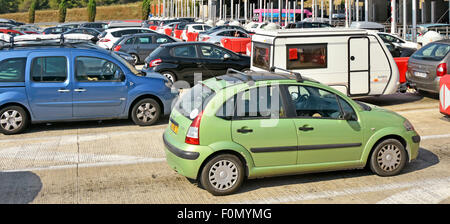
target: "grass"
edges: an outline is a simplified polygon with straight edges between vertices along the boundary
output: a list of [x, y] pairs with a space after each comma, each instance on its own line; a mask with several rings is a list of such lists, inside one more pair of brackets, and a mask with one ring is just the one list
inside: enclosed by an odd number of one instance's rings
[[[125, 4], [119, 5], [101, 6], [97, 6], [96, 21], [118, 20], [133, 19], [141, 19], [141, 9], [142, 3], [138, 2], [136, 3]], [[35, 23], [58, 22], [58, 10], [37, 10], [35, 14]], [[67, 10], [66, 22], [77, 21], [88, 21], [87, 8], [74, 8]], [[23, 13], [16, 13], [0, 14], [0, 18], [4, 18], [11, 19], [22, 22], [28, 23], [28, 11]]]

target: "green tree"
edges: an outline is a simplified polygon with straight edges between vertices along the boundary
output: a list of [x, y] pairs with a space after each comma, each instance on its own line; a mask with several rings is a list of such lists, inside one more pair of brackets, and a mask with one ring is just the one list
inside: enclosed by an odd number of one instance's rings
[[67, 11], [67, 0], [62, 0], [60, 4], [59, 5], [59, 17], [58, 21], [61, 23], [65, 22]]
[[33, 0], [29, 9], [28, 17], [29, 15], [28, 22], [30, 23], [34, 23], [35, 21], [35, 13], [36, 7], [38, 3], [37, 1], [39, 0]]
[[150, 13], [150, 0], [143, 0], [142, 7], [142, 20], [147, 20]]
[[87, 5], [88, 15], [88, 20], [89, 22], [93, 22], [95, 21], [96, 13], [96, 1], [94, 0], [89, 0], [88, 7]]

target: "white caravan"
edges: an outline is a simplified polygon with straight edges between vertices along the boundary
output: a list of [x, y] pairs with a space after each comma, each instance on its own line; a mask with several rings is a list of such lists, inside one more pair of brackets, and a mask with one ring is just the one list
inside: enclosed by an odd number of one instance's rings
[[399, 86], [399, 73], [396, 63], [381, 38], [377, 35], [377, 31], [342, 28], [314, 28], [312, 29], [294, 29], [267, 31], [259, 31], [252, 36], [251, 70], [269, 70], [273, 67], [281, 68], [294, 72], [299, 72], [302, 76], [314, 79], [322, 83], [333, 87], [350, 96], [382, 95], [395, 93]]

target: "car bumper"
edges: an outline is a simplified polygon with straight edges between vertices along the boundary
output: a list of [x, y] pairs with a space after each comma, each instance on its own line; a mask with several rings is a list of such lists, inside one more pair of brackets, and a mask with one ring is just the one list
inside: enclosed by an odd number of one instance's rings
[[182, 143], [175, 141], [173, 137], [166, 132], [172, 131], [168, 128], [164, 134], [163, 133], [164, 148], [166, 156], [166, 160], [169, 166], [174, 170], [180, 174], [184, 176], [192, 179], [196, 179], [202, 164], [209, 155], [213, 152], [211, 148], [207, 146], [199, 146]]
[[408, 132], [409, 136], [406, 140], [407, 142], [407, 148], [409, 152], [409, 161], [415, 160], [418, 156], [420, 145], [421, 137], [414, 131]]
[[406, 75], [406, 80], [416, 88], [416, 89], [423, 90], [435, 93], [439, 93], [439, 89], [440, 77], [437, 77], [431, 81], [420, 79], [422, 78], [417, 78], [415, 77], [408, 71]]

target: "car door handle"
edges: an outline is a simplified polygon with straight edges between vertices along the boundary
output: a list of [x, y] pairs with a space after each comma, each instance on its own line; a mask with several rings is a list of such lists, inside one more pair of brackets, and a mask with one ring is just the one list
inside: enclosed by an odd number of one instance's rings
[[311, 131], [315, 129], [313, 127], [309, 127], [305, 125], [305, 126], [299, 128], [300, 131]]
[[242, 127], [241, 129], [237, 129], [238, 134], [239, 133], [243, 133], [244, 134], [253, 132], [253, 130], [251, 129], [247, 129], [247, 127]]
[[66, 93], [71, 91], [67, 89], [66, 89], [59, 89], [58, 92], [62, 93]]
[[88, 90], [84, 89], [76, 89], [73, 91], [78, 92], [85, 92]]

